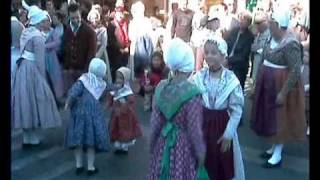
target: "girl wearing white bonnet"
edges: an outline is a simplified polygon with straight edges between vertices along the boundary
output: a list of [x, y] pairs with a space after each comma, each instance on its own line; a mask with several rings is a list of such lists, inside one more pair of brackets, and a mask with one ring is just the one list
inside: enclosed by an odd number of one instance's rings
[[135, 110], [135, 96], [132, 90], [130, 85], [131, 75], [132, 71], [126, 67], [120, 67], [116, 72], [115, 83], [121, 88], [118, 90], [110, 93], [112, 97], [109, 99], [109, 103], [112, 108], [111, 119], [109, 123], [110, 137], [111, 141], [116, 149], [115, 154], [128, 154], [129, 150], [129, 147], [134, 145], [137, 138], [142, 136], [142, 131], [139, 122], [138, 117]]
[[98, 172], [98, 169], [94, 166], [95, 152], [107, 152], [109, 149], [109, 134], [107, 128], [105, 113], [101, 102], [102, 98], [106, 96], [107, 92], [113, 90], [117, 89], [117, 87], [111, 84], [106, 83], [104, 79], [106, 72], [106, 65], [103, 60], [94, 57], [89, 64], [89, 71], [81, 76], [69, 91], [67, 100], [66, 101], [65, 109], [71, 108], [71, 118], [67, 127], [65, 144], [67, 148], [74, 150], [76, 163], [76, 174], [81, 174], [84, 170], [82, 161], [83, 151], [86, 151], [87, 155], [87, 174], [92, 175]]
[[164, 59], [168, 67], [173, 71], [173, 75], [170, 79], [161, 81], [156, 88], [155, 97], [155, 106], [152, 111], [151, 120], [151, 128], [150, 151], [151, 155], [148, 178], [149, 180], [158, 179], [188, 179], [192, 180], [196, 179], [197, 171], [199, 167], [203, 167], [205, 155], [205, 145], [203, 141], [202, 126], [202, 111], [200, 91], [197, 87], [188, 80], [188, 78], [194, 68], [194, 56], [191, 47], [181, 39], [175, 38], [169, 42], [167, 48], [164, 52]]
[[243, 162], [237, 133], [237, 129], [241, 118], [244, 104], [244, 98], [242, 89], [239, 81], [233, 72], [224, 67], [222, 64], [226, 60], [227, 54], [227, 44], [220, 36], [214, 35], [209, 37], [204, 46], [204, 54], [205, 60], [208, 66], [203, 68], [198, 72], [195, 75], [193, 79], [194, 84], [202, 91], [203, 123], [203, 130], [207, 148], [206, 155], [205, 166], [208, 171], [210, 179], [216, 179], [220, 180], [225, 179], [232, 179], [243, 180], [245, 179]]
[[35, 131], [36, 129], [43, 128], [51, 128], [61, 126], [61, 120], [59, 112], [56, 105], [54, 97], [46, 80], [45, 59], [45, 39], [40, 31], [43, 30], [44, 23], [47, 19], [46, 14], [41, 9], [36, 6], [31, 6], [28, 15], [30, 22], [29, 27], [23, 30], [20, 40], [20, 58], [17, 62], [17, 66], [14, 74], [12, 94], [12, 127], [18, 129], [23, 129], [23, 145], [26, 147], [40, 144], [40, 140]]
[[304, 110], [304, 94], [300, 77], [301, 73], [302, 60], [303, 54], [301, 45], [295, 36], [287, 30], [289, 23], [290, 14], [288, 9], [277, 9], [272, 15], [270, 23], [270, 31], [273, 39], [266, 45], [264, 52], [264, 61], [258, 74], [255, 91], [255, 97], [253, 106], [252, 127], [258, 136], [266, 137], [274, 145], [260, 156], [267, 159], [263, 167], [268, 168], [280, 167], [282, 160], [281, 156], [284, 143], [292, 141], [299, 141], [305, 139], [306, 125]]

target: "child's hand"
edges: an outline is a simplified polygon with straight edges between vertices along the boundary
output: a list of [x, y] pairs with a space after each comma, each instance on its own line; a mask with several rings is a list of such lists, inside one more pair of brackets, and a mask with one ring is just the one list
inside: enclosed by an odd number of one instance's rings
[[226, 152], [226, 151], [230, 150], [232, 144], [232, 140], [226, 139], [223, 135], [222, 138], [221, 136], [217, 142], [217, 144], [220, 144], [221, 142], [221, 149], [220, 149], [222, 153]]

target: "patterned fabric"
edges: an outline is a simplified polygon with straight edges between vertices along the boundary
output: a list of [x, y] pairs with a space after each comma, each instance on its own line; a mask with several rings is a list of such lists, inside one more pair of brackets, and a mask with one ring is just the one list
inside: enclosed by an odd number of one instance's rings
[[294, 36], [294, 35], [288, 32], [280, 43], [277, 47], [269, 51], [267, 50], [270, 46], [270, 44], [267, 44], [265, 48], [263, 57], [273, 64], [280, 65], [288, 66], [289, 73], [288, 78], [282, 87], [287, 91], [283, 93], [285, 93], [289, 92], [296, 84], [301, 74], [301, 67], [303, 62], [302, 57], [303, 59], [302, 54], [303, 54], [301, 45]]
[[[90, 92], [86, 89], [81, 81], [77, 81], [69, 91], [68, 100], [71, 110], [71, 118], [67, 128], [65, 142], [66, 147], [70, 148], [74, 148], [78, 146], [82, 146], [85, 149], [89, 147], [94, 147], [98, 151], [107, 151], [109, 148], [109, 135], [106, 122], [106, 117], [104, 113], [103, 108], [99, 101], [92, 96]], [[107, 91], [111, 90], [112, 86], [107, 86], [106, 92]]]
[[[256, 44], [261, 48], [259, 49], [263, 50], [263, 48], [267, 43], [271, 36], [270, 31], [271, 30], [267, 29], [263, 32], [258, 34], [258, 35], [255, 39], [254, 44]], [[259, 50], [256, 52], [254, 52], [253, 70], [252, 77], [254, 82], [255, 82], [259, 69], [261, 66], [263, 61], [262, 60], [262, 52], [258, 52]]]
[[156, 99], [156, 103], [159, 109], [169, 121], [180, 109], [183, 105], [183, 104], [189, 100], [194, 96], [201, 93], [199, 89], [188, 81], [183, 81], [179, 83], [172, 83], [167, 80], [161, 81], [157, 88], [155, 94]]
[[[205, 151], [205, 146], [203, 138], [202, 129], [202, 115], [201, 96], [196, 96], [183, 105], [172, 121], [176, 125], [179, 130], [177, 138], [176, 145], [171, 149], [170, 156], [170, 170], [169, 174], [171, 179], [178, 180], [196, 180], [197, 158], [204, 157]], [[163, 154], [165, 148], [166, 140], [161, 134], [163, 128], [166, 121], [166, 118], [156, 105], [152, 112], [151, 119], [151, 136], [150, 143], [151, 159], [150, 161], [148, 179], [151, 180], [160, 179], [161, 165]]]
[[277, 94], [281, 89], [286, 81], [291, 72], [286, 69], [279, 69], [270, 67], [263, 65], [260, 73], [259, 73], [255, 90], [255, 95], [252, 114], [251, 128], [258, 134], [256, 135], [267, 137], [273, 143], [284, 143], [290, 141], [305, 140], [306, 123], [304, 110], [305, 110], [304, 94], [301, 80], [297, 81], [293, 88], [288, 94], [284, 96], [284, 104], [280, 107], [276, 103]]

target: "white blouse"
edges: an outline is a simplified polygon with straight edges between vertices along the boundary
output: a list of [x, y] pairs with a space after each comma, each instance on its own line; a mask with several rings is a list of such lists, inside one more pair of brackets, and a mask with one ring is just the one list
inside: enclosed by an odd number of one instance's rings
[[209, 68], [204, 68], [194, 76], [193, 81], [202, 92], [203, 105], [207, 108], [217, 110], [222, 110], [227, 109], [229, 116], [229, 122], [225, 131], [224, 136], [230, 139], [234, 136], [241, 117], [244, 105], [244, 97], [242, 89], [239, 81], [232, 71], [225, 68], [223, 68], [222, 74], [220, 79], [213, 78], [211, 74], [209, 76]]

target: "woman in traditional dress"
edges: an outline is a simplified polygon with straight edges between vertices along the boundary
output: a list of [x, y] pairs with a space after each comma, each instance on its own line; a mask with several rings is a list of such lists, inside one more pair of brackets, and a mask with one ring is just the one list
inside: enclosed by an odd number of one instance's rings
[[[60, 51], [61, 44], [63, 33], [63, 26], [61, 21], [54, 13], [52, 19], [52, 21], [49, 14], [47, 12], [48, 19], [49, 19], [46, 23], [45, 33], [46, 37], [46, 46], [45, 44], [46, 50], [45, 58], [46, 62], [46, 68], [48, 75], [48, 81], [51, 86], [53, 92], [57, 101], [57, 102], [61, 103], [62, 98], [64, 93], [63, 81], [60, 62], [58, 58], [58, 54]], [[53, 28], [51, 27], [51, 23], [53, 23], [55, 27]]]
[[165, 61], [168, 66], [173, 72], [173, 77], [160, 82], [156, 89], [155, 96], [155, 106], [152, 112], [151, 119], [151, 130], [150, 149], [151, 157], [148, 178], [150, 180], [163, 179], [186, 180], [195, 180], [197, 175], [197, 168], [201, 166], [204, 162], [206, 149], [203, 137], [202, 128], [203, 115], [201, 101], [201, 91], [187, 79], [193, 70], [195, 62], [192, 48], [181, 39], [175, 38], [169, 43], [164, 56]]
[[[107, 67], [107, 78], [108, 82], [112, 82], [110, 68], [109, 59], [106, 47], [107, 47], [108, 36], [106, 27], [104, 27], [102, 23], [100, 14], [98, 10], [93, 8], [90, 11], [87, 18], [91, 25], [95, 30], [97, 37], [97, 50], [96, 57], [99, 58], [104, 59], [106, 63]], [[101, 7], [98, 5], [93, 6], [96, 8], [97, 8]]]
[[27, 146], [32, 145], [38, 145], [40, 142], [35, 130], [39, 128], [49, 128], [61, 126], [61, 120], [59, 112], [56, 105], [54, 97], [46, 80], [45, 57], [45, 39], [41, 32], [48, 17], [46, 15], [41, 9], [33, 5], [28, 14], [30, 22], [28, 27], [22, 33], [20, 40], [21, 57], [18, 61], [17, 68], [13, 84], [12, 100], [13, 104], [12, 112], [13, 128], [23, 129], [23, 144]]
[[272, 37], [271, 42], [266, 45], [264, 52], [264, 61], [257, 78], [253, 108], [252, 121], [252, 127], [258, 136], [266, 137], [274, 145], [260, 156], [269, 160], [263, 165], [266, 168], [280, 167], [281, 163], [281, 155], [284, 143], [291, 141], [303, 140], [305, 138], [306, 124], [304, 110], [305, 106], [304, 99], [304, 94], [301, 79], [300, 80], [303, 52], [299, 42], [294, 35], [287, 30], [289, 22], [289, 11], [282, 9], [277, 9], [272, 16], [270, 23], [270, 30]]
[[206, 155], [205, 166], [208, 171], [210, 179], [221, 180], [230, 180], [232, 179], [241, 180], [245, 179], [243, 163], [237, 132], [244, 104], [244, 98], [242, 89], [239, 81], [233, 72], [225, 68], [222, 64], [227, 56], [227, 43], [218, 35], [211, 35], [204, 45], [204, 57], [209, 67], [202, 68], [194, 77], [194, 82], [198, 88], [202, 90], [202, 97], [204, 124], [203, 123], [204, 136], [207, 148]]
[[24, 25], [14, 16], [11, 16], [11, 41], [12, 39], [11, 48], [11, 87], [12, 89], [12, 84], [16, 67], [16, 61], [19, 59], [20, 55], [20, 37], [24, 29]]

